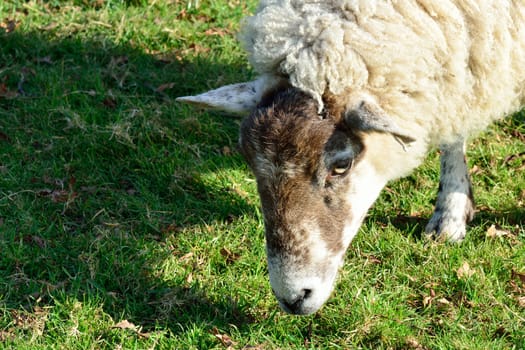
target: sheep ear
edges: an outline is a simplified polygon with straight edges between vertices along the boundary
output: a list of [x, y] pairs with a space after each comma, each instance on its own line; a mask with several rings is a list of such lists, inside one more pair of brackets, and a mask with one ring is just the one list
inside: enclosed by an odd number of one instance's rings
[[253, 81], [228, 85], [198, 95], [179, 97], [175, 101], [191, 104], [206, 109], [212, 109], [240, 115], [249, 113], [257, 106], [266, 92], [271, 89], [279, 83], [278, 79], [266, 76], [263, 76]]
[[416, 139], [400, 128], [377, 104], [366, 101], [361, 101], [357, 107], [348, 109], [345, 113], [344, 118], [344, 123], [351, 129], [355, 129], [363, 131], [374, 131], [392, 134], [398, 141], [404, 145], [416, 141]]

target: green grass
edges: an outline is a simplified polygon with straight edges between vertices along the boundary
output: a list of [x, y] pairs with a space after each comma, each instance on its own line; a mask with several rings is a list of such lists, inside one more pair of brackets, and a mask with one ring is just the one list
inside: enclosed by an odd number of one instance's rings
[[[361, 232], [350, 247], [334, 295], [319, 313], [305, 318], [282, 314], [272, 296], [266, 269], [263, 230], [255, 184], [236, 147], [239, 120], [174, 103], [174, 98], [254, 77], [234, 37], [241, 18], [255, 9], [255, 1], [79, 1], [0, 1], [0, 253], [0, 348], [33, 349], [202, 349], [214, 348], [299, 349], [305, 348], [362, 349], [525, 349], [525, 158], [524, 114], [519, 114], [491, 128], [468, 147], [479, 211], [463, 244], [436, 244], [420, 237], [425, 222], [431, 214], [438, 181], [438, 160], [435, 151], [414, 175], [390, 185], [370, 212]], [[486, 233], [493, 224], [507, 234], [492, 238]], [[457, 270], [467, 262], [472, 275]]]

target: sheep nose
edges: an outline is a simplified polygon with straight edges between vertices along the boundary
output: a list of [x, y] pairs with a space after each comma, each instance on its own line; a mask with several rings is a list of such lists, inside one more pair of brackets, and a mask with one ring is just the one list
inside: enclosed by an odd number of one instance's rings
[[284, 311], [285, 311], [292, 314], [303, 314], [302, 308], [305, 300], [309, 298], [312, 294], [312, 290], [310, 289], [303, 289], [295, 299], [290, 301], [284, 300], [282, 300], [282, 304]]

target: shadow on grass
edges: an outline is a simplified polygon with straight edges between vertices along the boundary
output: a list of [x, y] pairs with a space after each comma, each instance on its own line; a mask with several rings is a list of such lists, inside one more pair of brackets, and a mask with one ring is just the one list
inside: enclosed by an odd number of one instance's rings
[[[468, 224], [470, 228], [482, 225], [486, 226], [489, 223], [504, 223], [511, 226], [522, 227], [525, 225], [525, 208], [516, 207], [504, 208], [499, 208], [499, 210], [493, 211], [481, 210], [477, 211], [473, 221]], [[383, 225], [391, 225], [398, 230], [405, 233], [409, 236], [416, 240], [427, 239], [425, 235], [425, 227], [431, 217], [428, 217], [401, 215], [401, 214], [394, 217], [385, 218], [384, 216], [376, 216], [369, 219]], [[467, 234], [469, 229], [467, 228]]]
[[160, 56], [146, 54], [130, 45], [114, 45], [103, 40], [83, 40], [73, 37], [59, 41], [50, 41], [41, 33], [19, 34], [0, 34], [0, 238], [2, 249], [0, 260], [0, 296], [4, 314], [3, 329], [10, 321], [9, 310], [51, 305], [58, 299], [103, 299], [105, 309], [115, 320], [126, 318], [149, 329], [161, 323], [175, 333], [183, 332], [193, 324], [208, 328], [247, 324], [250, 319], [242, 303], [229, 296], [210, 297], [208, 291], [190, 283], [184, 283], [184, 277], [167, 282], [151, 271], [173, 252], [187, 252], [196, 241], [190, 236], [193, 225], [228, 225], [241, 216], [251, 216], [255, 209], [254, 204], [232, 187], [223, 170], [244, 170], [242, 158], [235, 152], [238, 120], [193, 111], [174, 102], [174, 97], [198, 92], [219, 84], [232, 82], [249, 73], [244, 66], [217, 63], [202, 57], [182, 61], [177, 54]]
[[518, 227], [524, 227], [525, 223], [525, 208], [516, 206], [505, 208], [498, 208], [498, 210], [492, 211], [486, 210], [484, 209], [477, 212], [475, 218], [472, 223], [472, 225], [478, 225], [489, 222], [490, 223], [504, 223], [507, 225]]

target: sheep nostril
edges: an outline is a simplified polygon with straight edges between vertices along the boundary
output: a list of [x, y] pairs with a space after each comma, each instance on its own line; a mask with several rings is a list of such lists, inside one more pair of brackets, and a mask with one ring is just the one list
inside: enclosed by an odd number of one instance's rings
[[303, 300], [306, 299], [307, 299], [311, 296], [312, 292], [312, 290], [310, 289], [303, 289]]
[[295, 314], [301, 314], [302, 312], [301, 310], [303, 306], [305, 300], [312, 296], [312, 290], [310, 289], [303, 289], [298, 297], [294, 300], [290, 302], [286, 301], [281, 301], [284, 306], [286, 311]]

